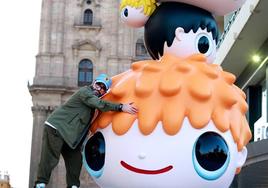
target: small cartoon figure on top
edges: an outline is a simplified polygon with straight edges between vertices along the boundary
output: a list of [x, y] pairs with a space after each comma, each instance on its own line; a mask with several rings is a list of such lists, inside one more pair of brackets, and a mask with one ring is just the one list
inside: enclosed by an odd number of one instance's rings
[[206, 0], [202, 1], [194, 0], [158, 0], [157, 2], [149, 0], [123, 0], [120, 9], [123, 22], [132, 27], [145, 27], [144, 36], [146, 48], [153, 59], [159, 59], [166, 53], [182, 58], [185, 58], [192, 54], [200, 53], [205, 55], [207, 59], [207, 63], [213, 63], [216, 57], [216, 47], [218, 39], [218, 27], [214, 17], [214, 15], [224, 15], [231, 12], [240, 7], [241, 7], [245, 0], [228, 1], [220, 0]]
[[121, 4], [120, 5], [121, 17], [124, 23], [128, 25], [129, 26], [137, 28], [140, 27], [144, 26], [144, 25], [148, 19], [154, 11], [156, 7], [156, 3], [155, 0], [122, 0]]
[[149, 53], [153, 59], [160, 59], [165, 53], [171, 54], [177, 57], [185, 58], [193, 54], [201, 53], [205, 55], [208, 63], [212, 63], [216, 56], [216, 46], [218, 39], [218, 29], [217, 24], [214, 18], [211, 13], [201, 8], [186, 4], [182, 3], [174, 2], [166, 2], [159, 5], [156, 9], [154, 13], [149, 19], [145, 25], [145, 29], [144, 34], [145, 44]]

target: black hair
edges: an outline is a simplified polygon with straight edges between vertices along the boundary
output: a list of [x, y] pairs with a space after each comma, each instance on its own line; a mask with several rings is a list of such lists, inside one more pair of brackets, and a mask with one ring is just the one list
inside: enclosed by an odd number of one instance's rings
[[174, 2], [168, 2], [164, 3], [161, 3], [150, 17], [145, 25], [144, 38], [146, 47], [149, 53], [153, 59], [159, 59], [159, 55], [163, 56], [164, 43], [167, 42], [168, 47], [170, 47], [175, 37], [175, 31], [177, 27], [182, 27], [187, 34], [192, 29], [194, 33], [200, 28], [204, 29], [206, 28], [208, 32], [212, 32], [213, 39], [216, 40], [216, 44], [218, 41], [218, 29], [217, 24], [214, 18], [211, 13], [201, 8], [186, 4], [182, 3]]

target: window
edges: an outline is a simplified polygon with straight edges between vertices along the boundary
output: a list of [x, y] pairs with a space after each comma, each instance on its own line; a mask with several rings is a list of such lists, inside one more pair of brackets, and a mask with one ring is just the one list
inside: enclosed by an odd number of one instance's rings
[[87, 0], [86, 2], [89, 6], [91, 4], [91, 0]]
[[267, 83], [266, 79], [264, 79], [261, 84], [262, 88], [262, 117], [267, 120], [266, 121], [268, 124], [268, 109], [267, 111], [268, 106], [268, 102], [267, 98], [268, 99], [267, 95], [268, 93], [267, 94], [268, 89], [266, 87], [266, 81]]
[[92, 25], [93, 15], [93, 14], [92, 10], [88, 9], [86, 9], [84, 13], [84, 24], [87, 25]]
[[144, 45], [144, 43], [142, 39], [138, 39], [136, 43], [136, 55], [137, 57], [141, 56], [145, 57], [143, 56], [147, 56], [147, 51]]
[[247, 94], [247, 102], [249, 106], [247, 114], [247, 116], [250, 128], [252, 133], [254, 133], [254, 123], [262, 116], [261, 107], [262, 109], [261, 103], [262, 105], [262, 88], [260, 85], [256, 85], [254, 86], [250, 86], [248, 87], [246, 92]]
[[93, 80], [93, 65], [91, 61], [87, 59], [82, 60], [79, 64], [78, 81], [78, 86], [83, 86], [91, 84]]

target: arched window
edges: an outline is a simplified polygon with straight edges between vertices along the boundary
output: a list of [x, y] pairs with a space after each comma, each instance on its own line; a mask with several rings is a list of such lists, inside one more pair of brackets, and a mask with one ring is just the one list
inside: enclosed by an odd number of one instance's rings
[[93, 80], [93, 65], [91, 61], [87, 59], [83, 59], [79, 64], [78, 81], [78, 86], [83, 86], [91, 84]]
[[138, 39], [136, 43], [136, 57], [138, 57], [142, 56], [143, 57], [147, 55], [147, 51], [145, 47], [144, 43], [142, 39]]
[[93, 14], [92, 10], [88, 9], [86, 9], [84, 13], [84, 24], [87, 25], [92, 25], [93, 15]]

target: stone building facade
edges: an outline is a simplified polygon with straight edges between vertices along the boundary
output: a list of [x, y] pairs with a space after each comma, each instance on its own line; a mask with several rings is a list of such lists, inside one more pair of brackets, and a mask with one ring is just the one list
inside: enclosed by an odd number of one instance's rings
[[[43, 127], [43, 124], [47, 117], [55, 108], [63, 103], [81, 86], [91, 83], [93, 78], [100, 73], [106, 73], [111, 76], [115, 75], [129, 69], [132, 62], [141, 59], [148, 58], [146, 51], [143, 44], [143, 31], [139, 29], [131, 29], [122, 24], [120, 19], [119, 6], [120, 0], [107, 1], [103, 0], [42, 0], [42, 6], [39, 42], [39, 49], [36, 58], [36, 69], [33, 84], [28, 86], [32, 97], [33, 128], [32, 137], [31, 162], [30, 168], [29, 187], [32, 188], [36, 177], [38, 164], [40, 157]], [[59, 164], [53, 172], [48, 188], [65, 188], [65, 172], [64, 161], [61, 159]], [[98, 187], [92, 181], [83, 168], [81, 176], [81, 188]]]
[[11, 188], [10, 181], [10, 176], [9, 176], [8, 172], [4, 171], [6, 172], [1, 172], [0, 170], [0, 188]]

